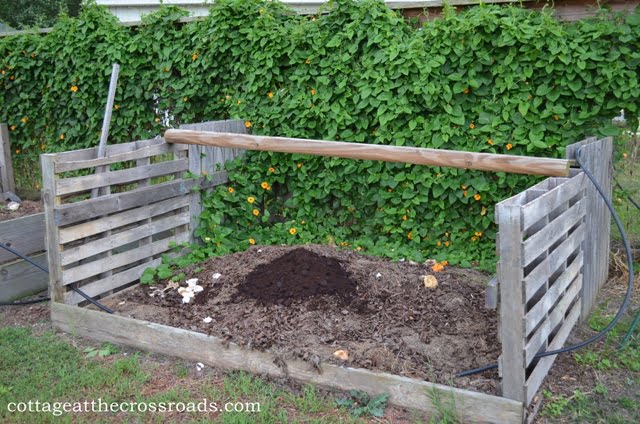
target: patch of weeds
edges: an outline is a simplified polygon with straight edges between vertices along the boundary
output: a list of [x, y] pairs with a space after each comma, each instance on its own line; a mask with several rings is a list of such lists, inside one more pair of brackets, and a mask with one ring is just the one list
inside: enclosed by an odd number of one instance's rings
[[176, 368], [175, 373], [178, 378], [185, 378], [189, 376], [189, 370], [187, 366], [186, 365], [181, 363], [176, 366]]
[[638, 402], [628, 397], [622, 397], [618, 399], [617, 398], [617, 403], [624, 408], [630, 411], [634, 411], [638, 409]]
[[457, 415], [456, 410], [455, 399], [452, 392], [448, 399], [443, 399], [442, 393], [434, 388], [428, 394], [437, 412], [438, 413], [429, 420], [429, 424], [457, 424], [462, 422]]
[[101, 357], [106, 357], [118, 353], [118, 348], [114, 345], [105, 341], [99, 348], [93, 347], [88, 347], [83, 350], [87, 358], [98, 356]]
[[597, 394], [606, 396], [609, 392], [609, 391], [608, 387], [607, 387], [601, 383], [599, 383], [595, 386], [594, 391]]
[[337, 399], [336, 403], [340, 406], [348, 409], [353, 415], [357, 417], [369, 415], [375, 417], [383, 417], [389, 396], [389, 393], [383, 393], [371, 398], [366, 392], [359, 390], [351, 390], [349, 393], [350, 397]]

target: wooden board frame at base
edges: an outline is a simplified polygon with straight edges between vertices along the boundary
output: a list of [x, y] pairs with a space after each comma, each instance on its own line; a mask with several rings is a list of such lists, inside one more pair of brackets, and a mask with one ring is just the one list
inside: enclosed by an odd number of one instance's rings
[[328, 364], [321, 364], [321, 373], [308, 363], [300, 360], [283, 360], [272, 353], [246, 349], [213, 336], [150, 322], [59, 303], [51, 302], [51, 315], [54, 325], [60, 329], [74, 335], [125, 345], [141, 349], [200, 362], [223, 369], [239, 369], [262, 375], [291, 378], [300, 382], [316, 384], [328, 389], [341, 390], [362, 390], [370, 394], [389, 393], [389, 404], [436, 415], [438, 411], [432, 399], [437, 398], [446, 405], [452, 404], [462, 422], [483, 423], [523, 423], [524, 408], [522, 403], [505, 398], [390, 374]]

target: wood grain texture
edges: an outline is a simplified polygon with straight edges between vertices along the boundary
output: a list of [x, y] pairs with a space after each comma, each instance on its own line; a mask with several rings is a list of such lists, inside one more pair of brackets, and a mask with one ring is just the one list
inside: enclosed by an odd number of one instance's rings
[[[134, 141], [134, 142], [125, 143], [110, 145], [106, 146], [106, 157], [111, 157], [123, 154], [134, 152], [142, 148], [161, 144], [165, 144], [165, 140], [161, 138], [154, 138], [154, 139]], [[97, 147], [92, 148], [57, 153], [57, 161], [62, 163], [66, 162], [83, 161], [89, 161], [96, 160], [97, 151]], [[177, 145], [174, 147], [175, 151], [186, 150], [188, 147], [184, 145]], [[134, 160], [134, 158], [127, 159], [123, 158], [116, 161]], [[56, 173], [60, 172], [56, 168]]]
[[188, 159], [182, 159], [157, 163], [145, 166], [132, 168], [118, 171], [112, 171], [86, 176], [62, 179], [58, 180], [56, 191], [58, 195], [65, 195], [113, 185], [131, 183], [136, 182], [142, 179], [162, 176], [188, 170]]
[[[25, 255], [30, 255], [45, 250], [45, 221], [44, 212], [36, 214], [0, 222], [0, 233], [1, 241], [8, 246]], [[4, 249], [0, 249], [0, 263], [14, 260], [18, 258], [12, 253]]]
[[167, 142], [238, 148], [253, 150], [306, 154], [357, 159], [407, 163], [422, 165], [441, 166], [488, 171], [554, 176], [568, 176], [570, 164], [569, 160], [530, 157], [432, 149], [400, 146], [376, 145], [361, 143], [355, 143], [246, 135], [170, 129], [165, 132], [165, 138]]
[[62, 272], [61, 285], [67, 285], [124, 266], [135, 263], [136, 262], [169, 251], [171, 243], [179, 243], [189, 241], [189, 236], [187, 232], [182, 232], [175, 235], [135, 249], [121, 253], [115, 254], [98, 261], [86, 263], [73, 268], [67, 269]]
[[[534, 397], [544, 380], [552, 365], [556, 358], [556, 355], [540, 359], [536, 366], [528, 378], [526, 384], [526, 392], [525, 403], [528, 405]], [[581, 303], [580, 298], [575, 305], [571, 309], [571, 311], [565, 320], [560, 329], [547, 349], [549, 351], [559, 349], [563, 346], [571, 331], [580, 317]]]
[[15, 183], [13, 171], [11, 148], [9, 133], [7, 125], [3, 123], [4, 124], [0, 124], [0, 193], [5, 192], [11, 192], [15, 193]]
[[[15, 300], [23, 297], [41, 292], [47, 289], [49, 278], [47, 274], [38, 268], [27, 262], [22, 260], [18, 260], [0, 265], [0, 302], [6, 302]], [[46, 267], [47, 263], [46, 253], [42, 253], [30, 257], [35, 262]]]
[[[555, 188], [542, 193], [533, 200], [529, 200], [527, 204], [523, 206], [523, 222], [524, 230], [526, 230], [541, 219], [570, 199], [584, 191], [586, 187], [586, 176], [583, 174], [570, 179], [566, 179]], [[530, 189], [526, 192], [536, 191]]]
[[[610, 212], [594, 186], [589, 182], [586, 189], [587, 210], [586, 223], [588, 229], [585, 240], [585, 260], [583, 290], [582, 311], [581, 316], [584, 320], [589, 316], [593, 307], [597, 294], [604, 283], [608, 279], [611, 218]], [[591, 138], [567, 147], [567, 158], [574, 159], [579, 148], [583, 164], [594, 176], [597, 182], [603, 189], [607, 197], [611, 200], [612, 188], [612, 163], [613, 141], [611, 137], [600, 140], [595, 140]]]
[[61, 202], [61, 197], [56, 195], [56, 182], [57, 176], [54, 171], [57, 156], [54, 154], [44, 154], [40, 156], [42, 176], [43, 180], [42, 191], [45, 219], [47, 260], [49, 273], [49, 296], [53, 302], [63, 302], [65, 289], [62, 285], [62, 268], [60, 259], [61, 249], [59, 238], [59, 231], [58, 224], [55, 217], [55, 208], [59, 206]]
[[521, 218], [521, 207], [501, 203], [496, 204], [496, 221], [500, 229], [500, 242], [499, 261], [497, 269], [497, 275], [500, 292], [500, 314], [502, 353], [501, 357], [502, 379], [502, 396], [521, 402], [525, 401], [525, 371], [523, 354], [525, 341], [523, 320], [525, 312], [525, 305], [523, 301], [523, 264]]
[[[450, 398], [456, 409], [456, 414], [462, 422], [483, 423], [521, 423], [523, 419], [522, 403], [502, 398], [399, 376], [360, 369], [323, 364], [321, 374], [308, 363], [297, 360], [275, 361], [276, 357], [273, 353], [243, 349], [233, 343], [225, 344], [221, 339], [203, 334], [149, 322], [57, 303], [52, 305], [52, 319], [55, 325], [64, 331], [98, 340], [111, 342], [200, 362], [225, 369], [239, 369], [258, 374], [291, 378], [300, 382], [314, 384], [334, 390], [363, 390], [371, 394], [390, 393], [389, 402], [394, 405], [435, 414], [437, 410], [431, 397], [438, 396], [446, 405]], [[275, 362], [284, 363], [284, 367], [278, 366]]]

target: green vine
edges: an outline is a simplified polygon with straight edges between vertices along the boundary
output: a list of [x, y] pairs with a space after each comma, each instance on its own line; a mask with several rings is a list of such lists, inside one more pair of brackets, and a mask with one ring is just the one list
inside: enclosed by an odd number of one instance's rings
[[[209, 16], [202, 21], [178, 24], [185, 11], [164, 6], [137, 28], [122, 27], [104, 9], [88, 5], [79, 18], [63, 18], [48, 36], [24, 35], [1, 38], [0, 119], [9, 123], [18, 163], [32, 161], [41, 151], [59, 151], [97, 145], [111, 63], [118, 62], [122, 68], [109, 143], [152, 137], [179, 123], [235, 117], [244, 119], [255, 134], [555, 157], [563, 157], [565, 146], [589, 135], [615, 135], [619, 131], [610, 122], [622, 107], [637, 117], [640, 61], [640, 13], [620, 16], [603, 13], [598, 18], [571, 23], [556, 22], [548, 11], [538, 12], [509, 6], [481, 5], [458, 13], [446, 7], [443, 16], [416, 28], [379, 1], [331, 1], [323, 14], [303, 18], [277, 2], [254, 0], [217, 0]], [[495, 227], [493, 217], [495, 203], [524, 189], [537, 179], [515, 175], [360, 161], [250, 152], [242, 160], [228, 164], [230, 183], [206, 197], [198, 233], [204, 244], [193, 256], [199, 258], [246, 248], [251, 244], [326, 242], [397, 258], [423, 259], [429, 257], [465, 265], [476, 262], [488, 268], [494, 262]]]

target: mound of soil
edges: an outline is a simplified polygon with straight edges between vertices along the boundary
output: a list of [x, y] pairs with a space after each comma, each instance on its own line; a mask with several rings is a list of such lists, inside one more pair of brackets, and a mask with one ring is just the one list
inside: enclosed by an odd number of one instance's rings
[[[443, 272], [433, 273], [429, 266], [405, 262], [396, 262], [321, 245], [309, 245], [302, 247], [254, 246], [244, 252], [215, 258], [185, 271], [187, 278], [197, 278], [204, 289], [189, 304], [183, 304], [176, 290], [169, 290], [165, 297], [149, 295], [158, 287], [139, 286], [103, 301], [122, 315], [213, 335], [252, 349], [268, 350], [280, 358], [301, 358], [315, 365], [327, 362], [380, 371], [496, 394], [499, 390], [497, 372], [462, 378], [452, 378], [456, 372], [495, 362], [500, 354], [495, 311], [484, 308], [484, 287], [489, 277], [479, 272], [448, 267]], [[425, 288], [424, 275], [434, 275], [439, 283], [436, 289]], [[332, 355], [337, 350], [346, 350], [349, 358], [343, 362]], [[207, 323], [203, 321], [208, 317], [213, 319]]]
[[239, 293], [248, 298], [257, 300], [264, 304], [275, 304], [290, 305], [293, 299], [306, 299], [313, 296], [328, 295], [335, 296], [344, 303], [349, 303], [355, 295], [356, 285], [349, 277], [338, 260], [334, 258], [321, 256], [303, 248], [298, 248], [289, 252], [269, 263], [259, 265], [246, 276], [245, 280], [239, 287]]

